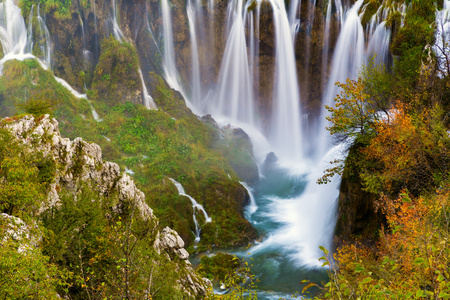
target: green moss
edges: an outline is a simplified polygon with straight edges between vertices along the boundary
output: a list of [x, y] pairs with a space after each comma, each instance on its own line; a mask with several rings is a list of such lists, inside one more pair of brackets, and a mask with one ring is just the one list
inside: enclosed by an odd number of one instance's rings
[[202, 276], [214, 281], [214, 283], [223, 282], [229, 277], [233, 275], [240, 268], [241, 264], [240, 260], [236, 256], [219, 252], [213, 256], [204, 256], [200, 259], [200, 263], [197, 270]]
[[70, 18], [71, 12], [72, 0], [20, 0], [19, 5], [21, 9], [24, 16], [28, 15], [32, 6], [40, 4], [46, 14], [51, 13], [58, 19], [66, 19]]
[[363, 26], [364, 26], [370, 22], [370, 20], [374, 14], [375, 14], [382, 3], [382, 1], [376, 0], [367, 0], [364, 7], [364, 13], [361, 19], [361, 22]]
[[135, 103], [141, 103], [141, 90], [139, 74], [139, 61], [136, 50], [133, 46], [127, 43], [122, 43], [111, 36], [103, 41], [101, 47], [101, 55], [98, 63], [95, 69], [92, 87], [93, 91], [96, 92], [98, 97], [103, 100], [111, 106], [120, 103], [128, 101]]
[[399, 58], [395, 65], [394, 71], [407, 82], [413, 82], [417, 79], [418, 73], [422, 60], [422, 54], [426, 45], [432, 45], [434, 42], [434, 36], [435, 30], [434, 26], [435, 16], [435, 2], [431, 0], [425, 0], [421, 1], [412, 1], [411, 9], [407, 11], [404, 22], [404, 26], [399, 29], [392, 42], [391, 46], [391, 50], [393, 54], [398, 56]]

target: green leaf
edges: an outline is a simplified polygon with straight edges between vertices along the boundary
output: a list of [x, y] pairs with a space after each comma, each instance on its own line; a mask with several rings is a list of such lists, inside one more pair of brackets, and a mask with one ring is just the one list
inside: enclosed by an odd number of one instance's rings
[[422, 297], [424, 293], [423, 290], [417, 290], [416, 293], [416, 298], [418, 298]]
[[372, 281], [372, 278], [368, 277], [364, 278], [361, 282], [363, 284], [364, 284], [368, 283]]
[[414, 262], [414, 263], [418, 265], [423, 263], [426, 261], [424, 259], [419, 257], [420, 258], [416, 258]]
[[355, 272], [359, 273], [360, 272], [364, 271], [364, 267], [360, 266], [358, 266], [355, 268]]
[[325, 253], [326, 256], [329, 252], [325, 247], [321, 246], [319, 246], [319, 249]]

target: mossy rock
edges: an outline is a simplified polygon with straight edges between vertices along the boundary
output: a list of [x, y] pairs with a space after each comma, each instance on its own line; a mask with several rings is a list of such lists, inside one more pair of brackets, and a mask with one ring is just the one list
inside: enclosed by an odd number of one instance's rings
[[223, 134], [222, 138], [215, 140], [214, 147], [225, 157], [232, 168], [241, 179], [249, 184], [255, 184], [258, 180], [259, 176], [258, 172], [258, 168], [253, 157], [253, 147], [249, 137], [241, 128], [232, 128], [228, 126], [222, 129]]
[[182, 95], [178, 91], [171, 89], [163, 78], [159, 75], [153, 72], [149, 72], [150, 84], [150, 92], [154, 100], [160, 108], [169, 114], [173, 117], [177, 119], [185, 117], [192, 117], [194, 116], [188, 107], [187, 107]]
[[131, 44], [119, 42], [112, 36], [102, 42], [101, 49], [101, 53], [99, 61], [95, 69], [93, 78], [92, 89], [98, 98], [101, 99], [111, 106], [120, 103], [131, 102], [136, 104], [142, 103], [141, 86], [139, 71], [139, 60], [135, 49]]
[[213, 256], [205, 256], [201, 257], [197, 272], [203, 276], [211, 280], [216, 284], [220, 282], [223, 282], [229, 277], [236, 273], [236, 271], [240, 268], [241, 264], [240, 260], [236, 256], [219, 252]]

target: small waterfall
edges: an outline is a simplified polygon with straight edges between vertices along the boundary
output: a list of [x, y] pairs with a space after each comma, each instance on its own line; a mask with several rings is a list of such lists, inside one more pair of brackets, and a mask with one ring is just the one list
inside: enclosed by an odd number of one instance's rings
[[199, 66], [198, 48], [195, 21], [196, 23], [196, 5], [192, 3], [192, 0], [188, 0], [187, 7], [187, 12], [189, 27], [191, 46], [192, 59], [191, 86], [192, 91], [191, 94], [191, 101], [197, 108], [202, 108], [202, 101], [201, 82]]
[[27, 31], [23, 17], [22, 17], [20, 8], [14, 4], [13, 0], [5, 0], [0, 5], [0, 41], [2, 45], [3, 51], [5, 53], [4, 57], [0, 61], [1, 66], [6, 60], [14, 59], [23, 60], [34, 56], [27, 50]]
[[[334, 52], [331, 73], [325, 93], [322, 102], [326, 105], [332, 106], [335, 97], [341, 90], [334, 84], [337, 82], [345, 82], [347, 78], [355, 79], [364, 61], [365, 45], [364, 31], [358, 13], [364, 0], [358, 0], [350, 10], [346, 13], [341, 32]], [[319, 134], [318, 157], [322, 157], [326, 153], [329, 148], [329, 136], [325, 129], [329, 122], [325, 119], [328, 114], [327, 110], [323, 107], [321, 115], [321, 124], [318, 130], [323, 130]]]
[[448, 47], [448, 43], [450, 43], [450, 0], [444, 0], [443, 5], [443, 10], [436, 12], [436, 21], [437, 25], [436, 38], [435, 44], [433, 48], [438, 60], [439, 65], [439, 69], [444, 73], [439, 75], [443, 76], [450, 74], [450, 63], [446, 57], [445, 57], [444, 53], [448, 55], [449, 51]]
[[275, 84], [271, 140], [280, 155], [294, 161], [299, 162], [303, 156], [300, 103], [300, 94], [297, 77], [296, 64], [292, 38], [287, 15], [283, 0], [270, 0], [273, 10], [276, 35], [276, 55]]
[[142, 95], [145, 108], [146, 107], [149, 109], [157, 109], [157, 106], [155, 102], [151, 96], [148, 92], [143, 76], [142, 71], [140, 68], [138, 71], [140, 76], [142, 87]]
[[36, 17], [38, 22], [39, 28], [39, 35], [38, 35], [40, 40], [45, 40], [40, 46], [42, 54], [43, 59], [46, 64], [48, 68], [51, 68], [51, 40], [49, 32], [44, 20], [41, 15], [40, 12], [40, 6], [38, 3], [37, 15]]
[[[330, 0], [327, 5], [324, 26], [323, 40], [322, 59], [322, 75], [323, 81], [325, 81], [328, 67], [329, 64], [328, 57], [330, 39], [331, 19], [333, 8], [333, 1]], [[335, 0], [336, 14], [339, 21], [342, 21], [342, 14], [343, 8], [340, 0]]]
[[112, 0], [112, 19], [111, 19], [113, 30], [113, 34], [115, 38], [119, 41], [122, 41], [124, 37], [119, 25], [119, 20], [116, 3], [116, 0]]
[[221, 66], [218, 85], [219, 87], [215, 99], [214, 107], [210, 107], [210, 111], [216, 114], [225, 115], [232, 120], [255, 124], [253, 86], [250, 74], [246, 40], [245, 31], [245, 15], [243, 13], [243, 0], [232, 0], [235, 8], [233, 15], [233, 19]]
[[[37, 5], [37, 9], [35, 13], [35, 5], [33, 4], [30, 9], [28, 18], [27, 39], [27, 44], [25, 48], [25, 53], [32, 53], [39, 49], [39, 55], [36, 55], [45, 63], [46, 68], [50, 68], [51, 64], [51, 40], [49, 32], [44, 20], [40, 13], [40, 4]], [[35, 28], [33, 33], [33, 25]], [[38, 49], [34, 48], [38, 47]]]
[[197, 211], [198, 210], [202, 212], [205, 218], [205, 223], [208, 223], [212, 221], [211, 217], [208, 216], [208, 215], [201, 204], [197, 203], [197, 201], [189, 195], [185, 193], [185, 191], [183, 187], [180, 183], [175, 180], [171, 178], [169, 178], [173, 183], [177, 189], [179, 194], [179, 195], [187, 197], [191, 200], [193, 209], [193, 218], [195, 226], [195, 230], [194, 234], [196, 238], [195, 238], [194, 242], [198, 243], [200, 240], [201, 227], [198, 222], [197, 219], [196, 215]]
[[292, 39], [294, 41], [295, 41], [296, 35], [300, 27], [301, 21], [300, 16], [302, 1], [300, 0], [293, 0], [290, 2], [289, 17], [289, 21], [291, 29]]
[[163, 22], [164, 40], [164, 66], [165, 78], [170, 87], [181, 92], [184, 95], [182, 88], [178, 81], [178, 74], [176, 69], [175, 56], [173, 37], [172, 21], [170, 9], [169, 5], [168, 0], [161, 0], [162, 18]]
[[246, 211], [248, 215], [247, 218], [248, 220], [255, 211], [256, 213], [257, 207], [258, 209], [255, 198], [253, 191], [254, 190], [250, 187], [244, 182], [240, 182], [240, 183], [247, 191], [250, 198], [250, 204], [246, 206]]

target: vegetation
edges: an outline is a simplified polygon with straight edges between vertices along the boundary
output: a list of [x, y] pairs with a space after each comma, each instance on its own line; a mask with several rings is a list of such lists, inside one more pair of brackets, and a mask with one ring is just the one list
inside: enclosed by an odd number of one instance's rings
[[53, 12], [55, 17], [59, 19], [67, 19], [70, 17], [72, 2], [71, 0], [20, 0], [19, 5], [25, 17], [28, 13], [33, 5], [39, 5], [43, 8], [45, 13], [49, 13]]
[[[372, 65], [365, 68], [358, 79], [340, 85], [342, 92], [336, 99], [336, 107], [327, 107], [330, 112], [330, 132], [340, 140], [347, 140], [349, 144], [349, 154], [345, 161], [337, 162], [320, 181], [325, 182], [335, 173], [341, 173], [349, 194], [360, 195], [365, 192], [370, 203], [364, 203], [379, 216], [377, 227], [351, 236], [339, 247], [332, 258], [325, 249], [324, 265], [329, 265], [329, 281], [322, 290], [322, 299], [450, 299], [450, 284], [448, 270], [450, 251], [448, 243], [449, 228], [448, 215], [450, 172], [448, 167], [450, 156], [450, 138], [448, 134], [448, 64], [437, 63], [438, 58], [445, 56], [445, 52], [433, 54], [424, 47], [433, 42], [435, 29], [429, 25], [434, 21], [435, 6], [430, 1], [412, 1], [412, 5], [405, 18], [405, 26], [400, 29], [394, 39], [392, 50], [400, 57], [391, 72]], [[355, 214], [357, 203], [352, 206], [340, 205], [340, 218]], [[362, 191], [348, 190], [352, 182], [358, 182]]]
[[98, 63], [95, 69], [90, 98], [99, 98], [111, 105], [128, 101], [136, 103], [141, 103], [141, 84], [138, 71], [139, 69], [139, 60], [135, 48], [131, 45], [127, 43], [122, 43], [111, 36], [108, 39], [104, 39], [101, 46], [101, 55]]
[[[1, 112], [8, 116], [18, 112], [29, 112], [37, 115], [52, 112], [59, 121], [62, 134], [72, 139], [79, 137], [98, 144], [102, 147], [104, 158], [118, 163], [124, 168], [130, 168], [139, 188], [147, 195], [147, 200], [161, 221], [161, 226], [169, 226], [177, 231], [189, 245], [194, 239], [193, 232], [192, 207], [189, 199], [179, 195], [174, 185], [168, 178], [173, 178], [183, 184], [188, 194], [201, 203], [212, 218], [212, 222], [204, 225], [202, 229], [202, 237], [198, 250], [209, 248], [213, 246], [244, 245], [257, 234], [241, 213], [246, 197], [245, 189], [239, 184], [237, 177], [227, 162], [220, 154], [211, 148], [215, 134], [197, 119], [186, 107], [177, 93], [166, 87], [160, 77], [154, 73], [159, 92], [154, 95], [159, 107], [165, 109], [151, 111], [140, 105], [135, 105], [129, 102], [115, 104], [95, 99], [90, 103], [85, 99], [78, 99], [55, 81], [51, 73], [43, 70], [32, 61], [19, 62], [12, 61], [5, 63], [4, 76], [0, 77], [0, 92], [3, 97], [0, 106], [6, 108]], [[101, 122], [94, 121], [90, 106], [93, 105], [102, 118]]]

